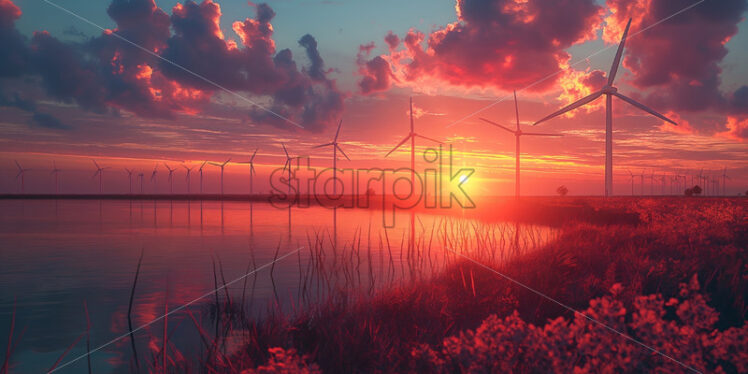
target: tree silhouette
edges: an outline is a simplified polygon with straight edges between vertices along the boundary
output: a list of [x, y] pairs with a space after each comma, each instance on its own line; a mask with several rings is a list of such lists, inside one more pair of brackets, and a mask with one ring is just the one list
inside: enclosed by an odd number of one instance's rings
[[566, 196], [569, 191], [567, 187], [564, 185], [562, 185], [558, 187], [556, 191], [560, 196]]

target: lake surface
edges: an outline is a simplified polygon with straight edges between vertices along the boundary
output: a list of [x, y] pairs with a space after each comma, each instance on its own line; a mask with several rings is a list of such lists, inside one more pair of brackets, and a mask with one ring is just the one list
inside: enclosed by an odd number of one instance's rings
[[170, 342], [186, 353], [200, 350], [200, 338], [189, 311], [198, 323], [208, 324], [217, 296], [209, 292], [226, 284], [218, 293], [218, 298], [241, 302], [257, 319], [275, 312], [293, 315], [295, 310], [321, 301], [341, 289], [363, 298], [383, 289], [430, 277], [458, 257], [453, 251], [505, 259], [554, 239], [555, 229], [509, 223], [484, 223], [436, 214], [398, 212], [393, 228], [383, 229], [381, 210], [306, 208], [278, 209], [268, 204], [241, 202], [158, 201], [0, 200], [0, 341], [7, 342], [13, 324], [10, 372], [45, 372], [64, 354], [61, 364], [78, 359], [55, 372], [72, 373], [87, 371], [89, 345], [91, 365], [96, 373], [131, 372], [133, 361], [128, 325], [129, 302], [141, 253], [143, 258], [135, 289], [131, 317], [135, 338], [142, 368], [163, 335], [164, 321], [156, 319], [189, 303], [190, 305], [168, 317]]

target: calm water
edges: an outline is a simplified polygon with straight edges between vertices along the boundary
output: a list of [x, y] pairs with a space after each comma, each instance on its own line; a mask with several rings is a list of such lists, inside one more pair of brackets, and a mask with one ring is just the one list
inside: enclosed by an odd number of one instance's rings
[[[143, 258], [134, 298], [132, 321], [134, 328], [145, 325], [169, 310], [200, 299], [168, 319], [170, 339], [183, 353], [198, 352], [200, 341], [193, 321], [184, 312], [189, 309], [199, 322], [208, 325], [215, 296], [198, 299], [219, 285], [232, 282], [253, 269], [273, 262], [274, 258], [292, 254], [267, 267], [227, 287], [234, 303], [242, 298], [252, 314], [260, 317], [277, 309], [289, 315], [295, 309], [323, 299], [335, 289], [357, 290], [359, 294], [370, 294], [379, 289], [434, 274], [456, 256], [444, 250], [444, 245], [482, 251], [484, 255], [509, 257], [516, 250], [526, 251], [554, 237], [554, 230], [503, 223], [489, 225], [468, 220], [424, 214], [397, 213], [396, 228], [382, 229], [381, 212], [370, 210], [331, 210], [318, 207], [280, 210], [266, 204], [234, 202], [66, 201], [0, 201], [0, 341], [8, 341], [14, 307], [16, 311], [10, 372], [44, 372], [72, 345], [62, 364], [86, 353], [87, 314], [90, 321], [90, 346], [92, 350], [128, 332], [128, 304], [139, 257]], [[94, 372], [130, 372], [132, 354], [127, 336], [90, 355]], [[163, 321], [158, 321], [135, 333], [141, 363], [152, 358], [149, 349], [163, 337]], [[75, 373], [88, 370], [86, 357], [56, 372]], [[500, 254], [490, 248], [503, 248]], [[5, 356], [5, 342], [1, 355]]]

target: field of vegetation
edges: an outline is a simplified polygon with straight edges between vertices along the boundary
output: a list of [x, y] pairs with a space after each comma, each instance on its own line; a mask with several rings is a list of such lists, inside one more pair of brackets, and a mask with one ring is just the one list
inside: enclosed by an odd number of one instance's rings
[[[647, 199], [621, 198], [583, 202], [597, 210], [638, 216], [637, 220], [618, 223], [580, 219], [564, 223], [557, 238], [536, 250], [501, 263], [488, 251], [458, 252], [446, 267], [426, 279], [378, 291], [373, 297], [359, 299], [349, 295], [337, 295], [328, 301], [289, 316], [278, 314], [259, 320], [242, 320], [241, 325], [246, 332], [231, 343], [239, 347], [224, 355], [219, 342], [206, 343], [206, 350], [198, 366], [211, 372], [242, 371], [249, 373], [295, 372], [347, 373], [352, 372], [605, 372], [744, 372], [748, 371], [748, 328], [745, 323], [748, 288], [748, 220], [746, 199]], [[194, 368], [192, 359], [173, 365]], [[154, 362], [154, 372], [162, 369]]]
[[[331, 253], [321, 236], [309, 239], [313, 260], [303, 272], [303, 300], [316, 291], [315, 301], [296, 304], [293, 313], [284, 313], [278, 308], [257, 318], [246, 311], [246, 300], [252, 300], [245, 281], [240, 296], [221, 291], [206, 307], [213, 321], [208, 323], [188, 311], [191, 326], [179, 327], [198, 329], [202, 347], [199, 354], [181, 352], [164, 339], [153, 335], [150, 352], [136, 365], [151, 372], [272, 373], [435, 372], [439, 373], [540, 372], [748, 372], [748, 327], [745, 323], [748, 292], [748, 199], [665, 198], [584, 199], [550, 199], [528, 202], [528, 209], [505, 207], [516, 211], [530, 211], [554, 226], [555, 233], [529, 250], [506, 256], [508, 251], [519, 250], [518, 241], [535, 241], [533, 235], [512, 238], [512, 232], [499, 232], [487, 219], [482, 227], [443, 222], [434, 235], [413, 241], [406, 264], [420, 274], [407, 281], [383, 282], [361, 266], [361, 257], [372, 256], [361, 249], [361, 235]], [[431, 240], [442, 240], [447, 253], [437, 256], [431, 254]], [[393, 269], [391, 257], [380, 270], [386, 280]], [[533, 214], [517, 215], [513, 218], [532, 222]]]

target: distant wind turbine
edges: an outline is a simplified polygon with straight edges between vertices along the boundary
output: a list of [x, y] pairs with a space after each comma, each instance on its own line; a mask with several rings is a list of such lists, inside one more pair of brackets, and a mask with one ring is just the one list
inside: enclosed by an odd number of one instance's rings
[[99, 177], [99, 194], [103, 193], [103, 174], [104, 170], [108, 169], [110, 167], [102, 167], [94, 160], [92, 160], [92, 161], [97, 169], [95, 173], [93, 174], [92, 178]]
[[256, 174], [256, 173], [253, 162], [255, 157], [258, 150], [257, 148], [256, 148], [249, 160], [245, 162], [238, 162], [241, 164], [249, 164], [250, 168], [249, 190], [251, 196], [253, 193], [253, 175]]
[[509, 128], [484, 118], [480, 118], [481, 120], [498, 127], [506, 131], [514, 134], [516, 139], [515, 146], [515, 197], [519, 199], [520, 193], [520, 139], [522, 135], [533, 136], [541, 136], [558, 137], [563, 136], [559, 134], [533, 133], [523, 132], [520, 127], [520, 123], [518, 111], [518, 106], [516, 94], [514, 90], [514, 97], [516, 121], [516, 131]]
[[170, 187], [170, 194], [173, 194], [173, 175], [176, 170], [177, 169], [172, 169], [168, 164], [164, 163], [165, 166], [169, 172], [168, 176], [168, 180]]
[[221, 195], [225, 194], [224, 193], [224, 169], [227, 164], [231, 161], [231, 157], [224, 162], [222, 163], [218, 163], [210, 162], [211, 165], [215, 166], [220, 167], [221, 171], [220, 179], [221, 189], [220, 187]]
[[142, 195], [144, 191], [143, 186], [144, 173], [142, 171], [138, 173], [138, 177], [140, 182], [140, 192]]
[[200, 194], [204, 193], [203, 192], [203, 169], [208, 162], [209, 161], [204, 161], [198, 169], [200, 178]]
[[399, 143], [391, 150], [384, 156], [387, 157], [396, 150], [404, 144], [409, 140], [411, 141], [411, 183], [414, 183], [415, 165], [415, 138], [418, 137], [438, 143], [442, 144], [440, 141], [421, 135], [415, 132], [414, 127], [414, 122], [413, 101], [411, 96], [410, 101], [410, 131], [408, 135]]
[[290, 197], [291, 182], [292, 172], [291, 167], [291, 163], [294, 159], [298, 159], [301, 157], [297, 156], [291, 157], [288, 152], [286, 147], [284, 143], [281, 143], [283, 149], [286, 156], [286, 160], [284, 164], [283, 169], [288, 171], [288, 192]]
[[607, 84], [599, 91], [593, 93], [549, 115], [537, 121], [535, 125], [553, 118], [592, 102], [604, 94], [606, 97], [606, 138], [605, 142], [606, 146], [605, 157], [605, 196], [610, 196], [613, 192], [613, 164], [612, 155], [613, 141], [612, 97], [615, 96], [620, 99], [639, 109], [677, 126], [675, 122], [661, 114], [630, 98], [619, 93], [616, 87], [613, 86], [614, 81], [622, 56], [626, 39], [631, 23], [630, 18], [625, 29], [609, 74]]
[[341, 119], [335, 135], [332, 142], [319, 145], [312, 147], [315, 148], [320, 148], [324, 147], [331, 146], [333, 150], [333, 181], [334, 179], [333, 188], [333, 194], [337, 197], [337, 180], [336, 176], [337, 168], [337, 151], [339, 150], [346, 159], [350, 161], [350, 159], [345, 153], [339, 145], [337, 139], [338, 139], [342, 124], [342, 119]]
[[25, 193], [25, 174], [26, 172], [32, 170], [30, 169], [24, 169], [20, 164], [18, 161], [14, 160], [15, 163], [19, 171], [16, 176], [17, 181], [20, 177], [21, 185], [21, 193]]
[[128, 173], [129, 187], [129, 194], [132, 195], [132, 178], [134, 171], [134, 170], [127, 168], [125, 168], [126, 172]]
[[59, 194], [59, 184], [58, 175], [62, 170], [58, 168], [57, 169], [56, 163], [53, 159], [53, 168], [51, 172], [52, 175], [54, 175], [55, 193], [55, 194]]
[[155, 165], [150, 178], [150, 181], [153, 182], [154, 186], [154, 193], [155, 195], [158, 191], [157, 190], [157, 180], [156, 175], [157, 177], [157, 172], [158, 164]]
[[184, 169], [185, 167], [186, 172], [187, 192], [189, 195], [191, 191], [191, 171], [193, 170], [194, 166], [190, 167], [185, 166], [187, 165], [182, 165]]
[[725, 196], [726, 196], [726, 180], [728, 179], [732, 179], [727, 175], [726, 170], [727, 170], [726, 166], [723, 170], [722, 177], [722, 195]]
[[634, 180], [636, 176], [628, 169], [627, 170], [630, 175], [631, 189], [631, 196], [634, 196]]

